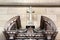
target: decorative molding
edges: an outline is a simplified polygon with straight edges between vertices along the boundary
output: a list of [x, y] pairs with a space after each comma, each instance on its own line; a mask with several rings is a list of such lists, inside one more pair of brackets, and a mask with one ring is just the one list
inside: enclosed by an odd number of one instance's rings
[[60, 7], [60, 4], [58, 3], [25, 3], [27, 2], [23, 3], [17, 3], [13, 2], [9, 3], [11, 2], [7, 3], [6, 2], [4, 3], [0, 3], [0, 7], [30, 7], [28, 6], [37, 7]]

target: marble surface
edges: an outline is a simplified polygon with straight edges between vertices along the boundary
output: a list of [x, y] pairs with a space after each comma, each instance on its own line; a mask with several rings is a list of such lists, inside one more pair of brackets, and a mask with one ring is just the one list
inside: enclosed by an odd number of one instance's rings
[[[27, 11], [29, 8], [30, 7], [0, 7], [0, 28], [1, 26], [0, 30], [1, 28], [0, 32], [1, 30], [1, 35], [2, 35], [2, 28], [3, 30], [5, 26], [7, 21], [11, 18], [17, 15], [20, 15], [21, 17], [21, 23], [22, 21], [21, 25], [22, 23], [22, 28], [26, 28], [25, 27], [27, 23], [27, 20], [29, 20], [29, 17]], [[51, 15], [49, 17], [53, 20], [56, 25], [56, 26], [58, 30], [58, 34], [56, 38], [56, 39], [60, 39], [60, 7], [55, 8], [57, 7], [49, 7], [51, 8], [47, 7], [36, 7], [38, 8], [34, 7], [31, 9], [36, 12], [34, 13], [33, 14], [34, 25], [37, 27], [35, 28], [39, 27], [40, 23], [40, 16], [43, 15]], [[3, 40], [3, 37], [1, 36], [2, 40]], [[57, 20], [54, 19], [55, 17], [56, 19]]]

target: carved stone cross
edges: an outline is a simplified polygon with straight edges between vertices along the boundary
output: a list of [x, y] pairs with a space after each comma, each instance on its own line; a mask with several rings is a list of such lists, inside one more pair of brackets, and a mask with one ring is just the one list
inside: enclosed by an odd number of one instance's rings
[[35, 25], [33, 24], [32, 13], [34, 13], [34, 11], [33, 11], [31, 6], [30, 6], [28, 11], [29, 15], [29, 20], [28, 25]]

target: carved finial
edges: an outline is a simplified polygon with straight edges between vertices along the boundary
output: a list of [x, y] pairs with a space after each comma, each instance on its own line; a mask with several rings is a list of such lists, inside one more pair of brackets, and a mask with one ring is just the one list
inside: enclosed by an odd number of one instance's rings
[[28, 25], [33, 25], [32, 13], [34, 13], [34, 11], [33, 11], [31, 6], [30, 6], [28, 11], [26, 12], [29, 13], [29, 20]]

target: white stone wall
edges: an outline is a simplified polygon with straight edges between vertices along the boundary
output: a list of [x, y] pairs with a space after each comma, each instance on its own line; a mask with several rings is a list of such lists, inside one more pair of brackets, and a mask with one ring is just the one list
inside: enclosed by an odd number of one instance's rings
[[[0, 27], [4, 28], [7, 21], [11, 18], [17, 15], [20, 15], [21, 19], [22, 28], [26, 28], [25, 27], [27, 23], [28, 18], [29, 20], [28, 15], [28, 13], [26, 11], [30, 8], [28, 7], [0, 7]], [[59, 37], [60, 33], [59, 29], [60, 31], [60, 26], [59, 28], [60, 24], [59, 26], [60, 22], [60, 8], [51, 8], [39, 7], [38, 8], [34, 7], [31, 9], [36, 12], [34, 14], [33, 12], [33, 17], [34, 23], [37, 29], [37, 26], [38, 28], [40, 24], [39, 23], [41, 15], [46, 15], [54, 21], [59, 32], [57, 38], [58, 39], [60, 39]]]
[[25, 3], [23, 2], [28, 3], [60, 3], [60, 0], [0, 0], [1, 4], [3, 1], [3, 3], [6, 2], [10, 3], [8, 2], [18, 2], [21, 3], [19, 2]]

